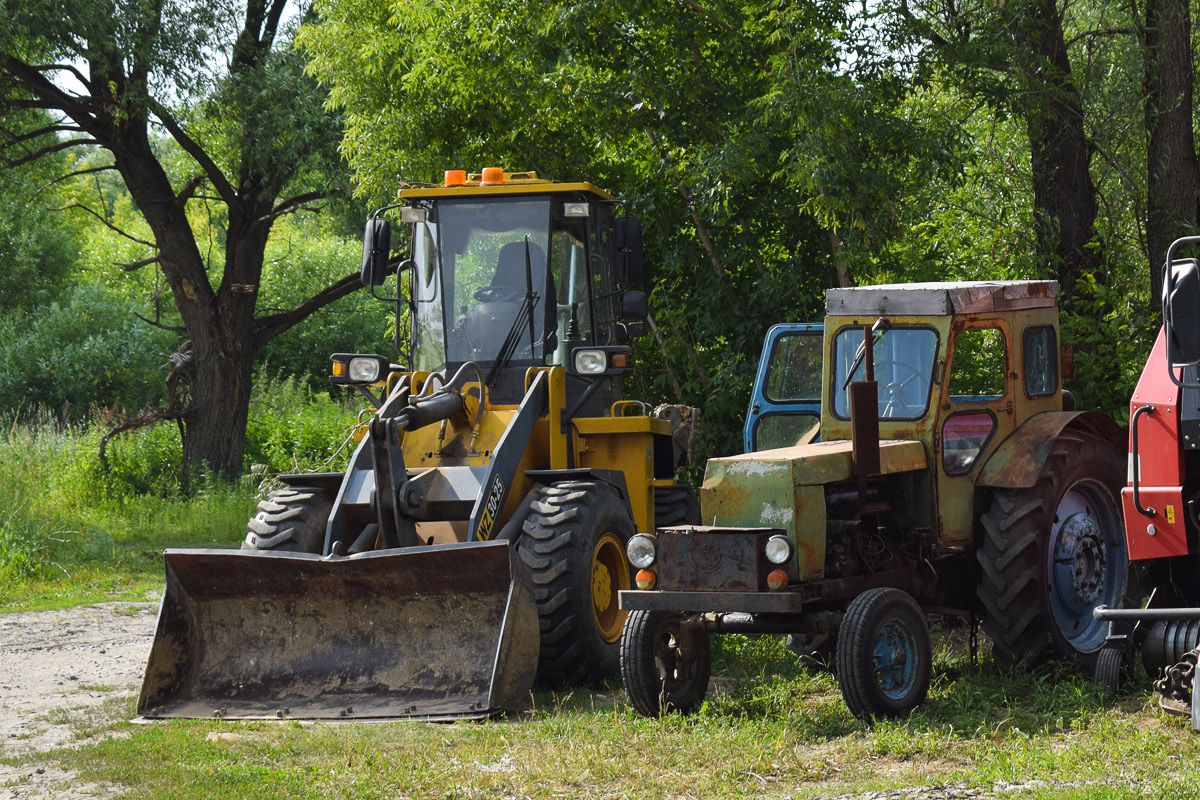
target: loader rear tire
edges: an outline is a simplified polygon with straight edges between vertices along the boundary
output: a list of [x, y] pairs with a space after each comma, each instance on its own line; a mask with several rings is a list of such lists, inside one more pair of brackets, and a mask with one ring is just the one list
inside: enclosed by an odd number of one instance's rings
[[257, 515], [249, 520], [247, 536], [240, 547], [244, 550], [267, 550], [322, 554], [327, 523], [332, 507], [332, 498], [326, 490], [313, 487], [296, 486], [273, 490], [265, 500], [259, 502]]
[[611, 486], [598, 482], [568, 481], [542, 488], [531, 505], [518, 546], [519, 557], [532, 571], [540, 628], [540, 653], [537, 680], [540, 685], [549, 686], [596, 682], [620, 672], [619, 642], [627, 613], [618, 606], [618, 590], [631, 588], [630, 570], [624, 546], [635, 531], [629, 507]]
[[1101, 604], [1119, 608], [1124, 603], [1130, 582], [1124, 530], [1118, 497], [1124, 482], [1124, 457], [1112, 444], [1083, 432], [1066, 430], [1055, 441], [1036, 484], [1029, 489], [995, 490], [990, 508], [980, 518], [984, 538], [976, 555], [983, 571], [977, 594], [985, 609], [983, 627], [993, 643], [994, 660], [1003, 670], [1020, 663], [1035, 664], [1055, 656], [1077, 660], [1085, 669], [1093, 665], [1105, 642], [1108, 624], [1092, 619], [1092, 609]]
[[690, 484], [678, 483], [673, 486], [658, 487], [654, 488], [655, 516], [655, 528], [661, 528], [688, 525], [701, 525], [700, 506], [694, 490]]
[[667, 712], [689, 713], [699, 707], [707, 693], [711, 667], [709, 633], [698, 625], [685, 629], [683, 613], [659, 610], [634, 610], [628, 615], [621, 641], [621, 674], [628, 699], [638, 713], [653, 718]]

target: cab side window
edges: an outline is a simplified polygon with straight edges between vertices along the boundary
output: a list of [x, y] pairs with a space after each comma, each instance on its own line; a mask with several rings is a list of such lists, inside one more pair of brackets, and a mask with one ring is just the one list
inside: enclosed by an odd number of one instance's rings
[[957, 335], [949, 377], [949, 389], [950, 399], [955, 402], [985, 401], [999, 399], [1005, 394], [1007, 365], [1004, 333], [996, 328], [962, 330]]

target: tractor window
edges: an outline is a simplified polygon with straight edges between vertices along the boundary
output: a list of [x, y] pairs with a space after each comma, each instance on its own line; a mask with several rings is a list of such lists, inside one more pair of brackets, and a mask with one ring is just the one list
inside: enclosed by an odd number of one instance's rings
[[776, 341], [771, 353], [763, 388], [767, 400], [777, 403], [793, 401], [819, 401], [821, 390], [822, 364], [822, 336], [807, 333], [780, 336]]
[[546, 363], [552, 365], [565, 365], [570, 347], [591, 342], [591, 305], [588, 291], [587, 254], [582, 235], [582, 223], [553, 230], [551, 237], [550, 264], [557, 295], [555, 309], [551, 312], [557, 320], [557, 345], [546, 353]]
[[816, 414], [804, 413], [769, 413], [759, 417], [755, 424], [753, 434], [753, 450], [764, 450], [788, 447], [813, 441], [820, 427], [820, 418]]
[[949, 394], [952, 401], [961, 402], [996, 400], [1004, 396], [1006, 383], [1006, 364], [1005, 339], [1003, 332], [996, 328], [961, 330], [955, 341], [953, 359], [949, 375]]
[[516, 363], [540, 363], [544, 346], [543, 331], [547, 317], [554, 319], [554, 309], [547, 315], [546, 298], [554, 295], [552, 274], [547, 270], [550, 206], [548, 198], [441, 200], [436, 209], [438, 240], [442, 285], [442, 308], [446, 325], [446, 361], [456, 363], [471, 360], [483, 363], [495, 362], [507, 340], [512, 347], [511, 358]]
[[973, 411], [965, 413], [954, 414], [947, 418], [943, 426], [942, 439], [942, 454], [943, 468], [947, 475], [962, 475], [970, 470], [996, 426], [996, 420], [990, 412]]
[[[873, 347], [875, 380], [878, 384], [879, 419], [920, 419], [927, 411], [938, 347], [937, 332], [928, 328], [894, 326], [885, 330], [877, 337]], [[841, 419], [849, 418], [847, 372], [857, 363], [852, 377], [856, 381], [865, 380], [865, 359], [858, 356], [866, 328], [860, 327], [846, 327], [836, 333], [832, 393], [834, 414]]]
[[1025, 330], [1023, 336], [1023, 345], [1025, 390], [1029, 397], [1040, 397], [1054, 394], [1058, 388], [1058, 349], [1056, 332], [1053, 326], [1032, 326]]

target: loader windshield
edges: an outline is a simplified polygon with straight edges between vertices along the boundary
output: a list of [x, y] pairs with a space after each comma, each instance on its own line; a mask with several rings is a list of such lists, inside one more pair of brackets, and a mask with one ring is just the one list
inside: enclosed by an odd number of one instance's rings
[[562, 363], [566, 357], [568, 333], [590, 342], [595, 292], [586, 222], [554, 217], [551, 197], [444, 198], [431, 208], [426, 222], [418, 225], [413, 249], [416, 266], [416, 369], [432, 370], [473, 360], [485, 366], [507, 356], [507, 363], [517, 367]]
[[[938, 334], [930, 328], [893, 326], [881, 332], [873, 347], [875, 378], [878, 384], [879, 419], [917, 419], [923, 417], [928, 407], [938, 344]], [[851, 379], [855, 381], [865, 380], [865, 365], [857, 353], [863, 342], [864, 327], [844, 327], [835, 336], [833, 382], [833, 411], [836, 416], [844, 419], [849, 417], [848, 392], [846, 388], [849, 369], [855, 369]]]

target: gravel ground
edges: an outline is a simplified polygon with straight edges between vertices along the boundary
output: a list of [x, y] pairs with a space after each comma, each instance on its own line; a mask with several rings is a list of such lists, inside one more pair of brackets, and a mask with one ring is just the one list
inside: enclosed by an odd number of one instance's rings
[[[156, 621], [157, 603], [125, 603], [102, 604], [56, 611], [0, 615], [0, 721], [0, 756], [23, 756], [77, 743], [76, 724], [115, 698], [133, 696], [139, 688]], [[74, 774], [48, 765], [39, 765], [37, 759], [18, 768], [0, 764], [0, 799], [40, 800], [108, 797], [116, 793], [110, 787], [77, 783]]]

